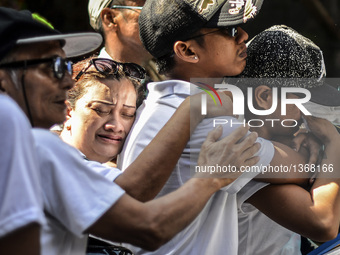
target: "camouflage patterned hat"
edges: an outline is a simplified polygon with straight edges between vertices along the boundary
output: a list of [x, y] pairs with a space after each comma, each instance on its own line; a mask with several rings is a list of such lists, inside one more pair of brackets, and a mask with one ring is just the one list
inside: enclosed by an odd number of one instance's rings
[[154, 57], [159, 58], [171, 52], [174, 42], [187, 39], [200, 29], [204, 27], [207, 28], [213, 28], [235, 26], [245, 23], [257, 15], [262, 5], [263, 0], [147, 0], [139, 17], [140, 35], [141, 40], [145, 47]]

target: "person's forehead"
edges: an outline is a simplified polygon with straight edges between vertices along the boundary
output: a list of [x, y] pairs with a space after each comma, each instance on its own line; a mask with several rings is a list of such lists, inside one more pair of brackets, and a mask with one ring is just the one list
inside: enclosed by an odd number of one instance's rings
[[97, 87], [96, 89], [96, 93], [104, 95], [110, 97], [120, 97], [124, 95], [129, 95], [137, 97], [136, 96], [136, 91], [133, 84], [132, 84], [131, 80], [130, 80], [126, 78], [123, 78], [119, 80], [113, 79], [104, 79], [100, 81], [101, 83], [101, 87]]
[[[88, 85], [83, 96], [85, 98], [96, 98], [96, 97], [109, 95], [111, 94], [111, 90], [115, 88], [119, 83], [113, 83], [114, 80], [106, 79], [99, 79], [101, 80], [96, 80], [90, 81], [91, 83], [89, 87]], [[114, 84], [112, 87], [112, 83]]]
[[96, 102], [104, 101], [108, 103], [113, 103], [112, 94], [112, 88], [106, 84], [102, 81], [98, 81], [96, 82], [91, 84], [91, 86], [87, 87], [84, 94], [80, 97], [78, 101], [86, 104]]
[[65, 53], [62, 48], [59, 42], [57, 41], [49, 41], [51, 42], [31, 43], [33, 44], [21, 45], [19, 46], [17, 51], [16, 52], [16, 58], [17, 60], [46, 58], [57, 55], [63, 57], [65, 57]]

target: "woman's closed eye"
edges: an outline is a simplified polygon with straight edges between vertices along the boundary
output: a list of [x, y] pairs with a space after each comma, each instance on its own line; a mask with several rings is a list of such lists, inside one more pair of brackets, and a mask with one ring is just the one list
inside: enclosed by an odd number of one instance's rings
[[94, 111], [99, 115], [107, 115], [111, 113], [113, 108], [113, 104], [108, 104], [100, 102], [90, 102], [88, 105], [89, 108]]
[[111, 113], [112, 111], [112, 107], [100, 105], [94, 105], [90, 108], [98, 114], [101, 115], [107, 115]]
[[110, 114], [111, 110], [103, 110], [96, 108], [98, 109], [92, 109], [95, 111], [100, 115], [106, 115]]
[[135, 116], [135, 111], [133, 110], [134, 111], [130, 110], [124, 110], [126, 111], [122, 111], [121, 114], [123, 117], [128, 118], [134, 118]]

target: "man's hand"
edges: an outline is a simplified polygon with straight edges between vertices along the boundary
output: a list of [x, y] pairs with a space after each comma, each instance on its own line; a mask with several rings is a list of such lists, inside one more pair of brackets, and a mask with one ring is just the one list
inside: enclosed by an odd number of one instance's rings
[[326, 145], [331, 142], [334, 138], [338, 136], [339, 134], [333, 124], [327, 120], [311, 116], [305, 116], [305, 118], [308, 124], [308, 126], [312, 133]]
[[296, 151], [300, 151], [301, 147], [305, 147], [309, 152], [309, 164], [317, 164], [319, 159], [320, 152], [322, 148], [323, 144], [328, 144], [333, 138], [337, 136], [337, 131], [333, 125], [327, 120], [311, 116], [304, 116], [305, 119], [311, 132], [308, 133], [303, 130], [296, 135], [292, 142], [292, 146]]
[[[259, 161], [259, 157], [253, 155], [260, 149], [260, 144], [256, 143], [255, 142], [258, 136], [255, 132], [250, 133], [247, 137], [245, 137], [248, 131], [249, 127], [240, 127], [238, 128], [228, 136], [219, 141], [217, 141], [222, 134], [222, 127], [220, 126], [209, 133], [205, 141], [202, 145], [198, 161], [198, 166], [214, 166], [218, 165], [222, 167], [234, 166], [238, 169], [234, 173], [229, 171], [220, 173], [216, 172], [213, 174], [207, 173], [196, 175], [194, 177], [201, 177], [216, 178], [220, 183], [221, 187], [228, 185], [242, 174], [239, 170], [241, 166], [251, 166], [255, 164]], [[240, 141], [243, 137], [244, 139]]]
[[309, 153], [309, 157], [308, 164], [317, 164], [320, 155], [320, 151], [322, 148], [322, 144], [319, 139], [317, 139], [315, 135], [312, 133], [310, 133], [302, 131], [297, 133], [294, 138], [291, 142], [291, 147], [298, 152], [303, 148], [305, 148], [308, 152]]

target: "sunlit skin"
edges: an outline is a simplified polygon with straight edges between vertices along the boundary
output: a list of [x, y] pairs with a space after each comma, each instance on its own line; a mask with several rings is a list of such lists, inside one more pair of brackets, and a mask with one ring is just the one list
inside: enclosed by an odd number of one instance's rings
[[[238, 34], [234, 37], [228, 34], [227, 30], [212, 28], [203, 28], [199, 30], [198, 34], [207, 34], [201, 37], [204, 41], [203, 45], [201, 45], [193, 39], [186, 41], [176, 48], [176, 42], [174, 46], [175, 50], [185, 52], [186, 57], [185, 61], [181, 61], [178, 56], [175, 56], [176, 65], [171, 72], [167, 74], [169, 78], [190, 81], [190, 78], [196, 77], [209, 78], [215, 78], [227, 76], [235, 76], [241, 73], [245, 69], [247, 55], [245, 42], [248, 38], [248, 35], [242, 28], [238, 27]], [[185, 71], [190, 67], [190, 72]]]
[[[278, 106], [276, 111], [275, 111], [271, 117], [274, 118], [280, 119], [280, 124], [282, 120], [290, 119], [294, 120], [297, 122], [292, 121], [286, 121], [285, 120], [284, 125], [289, 126], [293, 126], [297, 123], [299, 123], [294, 127], [283, 127], [281, 124], [272, 128], [271, 129], [273, 136], [283, 135], [290, 136], [291, 136], [296, 133], [299, 129], [303, 121], [302, 120], [302, 114], [299, 108], [294, 104], [287, 104], [286, 107], [286, 115], [282, 115], [281, 112], [281, 100], [278, 100]], [[293, 94], [287, 94], [287, 98], [292, 99], [298, 99], [299, 97]]]
[[[103, 12], [111, 12], [115, 15], [110, 18], [115, 23], [109, 23], [105, 29], [106, 33], [105, 47], [110, 56], [114, 59], [121, 62], [133, 62], [142, 65], [151, 59], [151, 55], [146, 51], [142, 44], [140, 40], [139, 33], [139, 27], [138, 20], [141, 10], [133, 9], [120, 9], [107, 9]], [[138, 0], [134, 1], [130, 0], [125, 0], [127, 1], [122, 1], [121, 5], [128, 6], [143, 6], [146, 2], [143, 0]]]
[[121, 150], [125, 140], [130, 130], [135, 118], [136, 106], [136, 101], [137, 95], [134, 87], [129, 79], [123, 79], [119, 81], [107, 79], [103, 81], [99, 81], [88, 88], [86, 92], [76, 103], [74, 109], [69, 109], [68, 118], [61, 136], [68, 143], [79, 149], [88, 159], [104, 163], [114, 158]]
[[[27, 108], [24, 99], [21, 83], [22, 74], [24, 74], [24, 84], [26, 91], [29, 106], [33, 121], [34, 127], [48, 128], [57, 123], [64, 123], [66, 116], [66, 106], [65, 101], [67, 97], [67, 91], [73, 87], [74, 83], [69, 73], [65, 73], [64, 78], [60, 80], [54, 77], [53, 71], [51, 67], [51, 63], [44, 63], [34, 66], [29, 66], [25, 72], [23, 69], [17, 69], [19, 89], [14, 85], [12, 79], [6, 79], [10, 84], [5, 82], [1, 85], [6, 87], [7, 93], [16, 101], [27, 115]], [[66, 57], [58, 42], [45, 42], [21, 47], [19, 51], [17, 52], [15, 61], [34, 59], [49, 58], [55, 56]]]
[[[119, 33], [122, 37], [123, 42], [130, 45], [132, 47], [138, 47], [139, 49], [143, 47], [139, 36], [139, 27], [138, 20], [141, 10], [133, 9], [116, 9], [116, 11], [120, 11], [122, 15], [118, 15], [116, 18], [120, 21], [120, 26]], [[125, 5], [128, 6], [143, 6], [145, 2], [146, 1], [125, 1]]]
[[[232, 37], [224, 30], [204, 36], [205, 44], [205, 53], [199, 56], [201, 62], [206, 63], [205, 68], [206, 72], [210, 74], [210, 77], [215, 77], [234, 76], [240, 74], [244, 70], [246, 63], [246, 47], [245, 43], [248, 38], [248, 35], [242, 28], [238, 27], [238, 34], [236, 37]], [[201, 29], [201, 33], [205, 33], [215, 29]]]
[[[275, 139], [277, 137], [285, 137], [290, 140], [294, 134], [298, 131], [300, 126], [302, 123], [302, 114], [299, 108], [294, 104], [286, 104], [286, 115], [282, 115], [281, 108], [281, 101], [279, 98], [277, 107], [275, 111], [271, 114], [263, 116], [253, 115], [248, 112], [247, 117], [246, 115], [247, 120], [254, 119], [262, 119], [264, 123], [264, 127], [251, 127], [251, 130], [258, 132], [261, 137], [271, 140]], [[272, 105], [272, 100], [271, 98], [267, 100], [267, 106], [263, 102], [261, 107], [258, 106], [258, 102], [255, 103], [254, 107], [265, 109], [269, 109]], [[292, 99], [298, 99], [299, 97], [293, 94], [287, 94], [287, 98]], [[254, 122], [253, 125], [255, 126], [261, 124], [258, 122]], [[288, 127], [284, 127], [281, 123], [283, 120], [288, 120], [284, 122], [284, 125]], [[274, 122], [266, 121], [272, 119], [276, 120]], [[288, 121], [289, 119], [296, 121]]]

